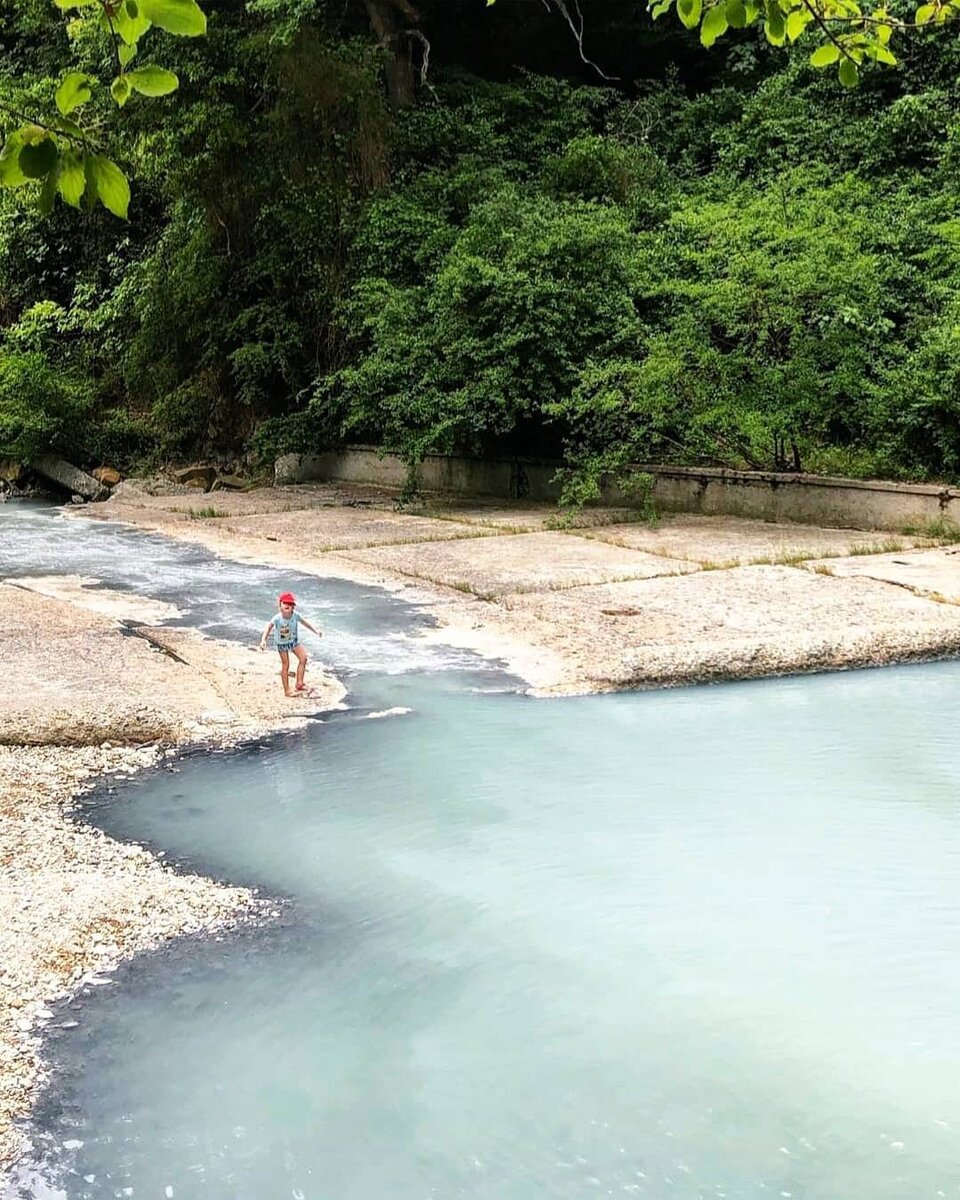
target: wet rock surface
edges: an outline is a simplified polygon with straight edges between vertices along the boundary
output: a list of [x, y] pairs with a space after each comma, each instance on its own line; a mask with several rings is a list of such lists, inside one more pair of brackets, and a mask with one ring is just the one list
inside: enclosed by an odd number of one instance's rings
[[148, 495], [132, 486], [91, 514], [125, 521], [203, 545], [222, 555], [393, 588], [430, 609], [442, 626], [429, 636], [501, 658], [541, 693], [575, 693], [626, 687], [651, 687], [863, 666], [955, 655], [960, 649], [960, 553], [930, 537], [691, 515], [668, 515], [649, 525], [627, 510], [587, 509], [569, 521], [547, 505], [428, 498], [417, 509], [398, 508], [395, 492], [340, 483], [274, 487], [217, 495], [217, 519], [195, 519], [155, 481]]

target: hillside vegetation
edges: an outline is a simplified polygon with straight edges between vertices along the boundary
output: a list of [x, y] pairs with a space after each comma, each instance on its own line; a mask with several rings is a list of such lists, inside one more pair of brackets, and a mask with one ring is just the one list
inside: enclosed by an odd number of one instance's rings
[[[0, 192], [0, 455], [25, 461], [50, 448], [86, 465], [148, 466], [198, 455], [238, 458], [366, 441], [400, 452], [413, 464], [432, 450], [562, 457], [571, 500], [590, 497], [600, 475], [652, 460], [958, 481], [960, 474], [960, 120], [955, 115], [960, 52], [952, 35], [917, 39], [898, 69], [871, 73], [850, 90], [745, 28], [706, 52], [681, 28], [653, 26], [632, 0], [604, 0], [588, 10], [589, 57], [617, 80], [606, 81], [582, 61], [567, 26], [531, 5], [438, 0], [421, 5], [420, 26], [431, 47], [426, 81], [398, 104], [388, 58], [362, 12], [309, 0], [208, 3], [209, 33], [177, 48], [178, 94], [125, 107], [115, 152], [135, 184], [126, 223], [101, 207], [88, 214], [61, 204], [42, 216], [27, 189]], [[62, 54], [62, 22], [47, 20], [45, 2], [0, 8], [0, 50], [17, 63], [17, 98], [48, 95]]]

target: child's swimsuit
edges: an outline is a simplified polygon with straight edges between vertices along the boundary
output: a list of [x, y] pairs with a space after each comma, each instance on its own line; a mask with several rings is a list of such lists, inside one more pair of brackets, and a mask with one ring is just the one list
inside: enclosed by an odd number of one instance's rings
[[298, 630], [299, 618], [295, 612], [288, 618], [278, 613], [273, 619], [275, 643], [277, 651], [288, 651], [296, 647], [298, 643]]

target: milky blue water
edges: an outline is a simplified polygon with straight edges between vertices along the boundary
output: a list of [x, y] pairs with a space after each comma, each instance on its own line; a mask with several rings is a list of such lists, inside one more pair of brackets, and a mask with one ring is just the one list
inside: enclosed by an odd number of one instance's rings
[[[528, 1200], [621, 1196], [676, 1200], [907, 1200], [960, 1195], [960, 665], [955, 663], [668, 692], [543, 701], [526, 698], [496, 665], [431, 649], [416, 634], [424, 618], [398, 600], [372, 590], [219, 562], [197, 549], [98, 524], [66, 522], [44, 509], [0, 507], [0, 575], [75, 571], [179, 604], [186, 622], [252, 641], [279, 586], [291, 586], [328, 629], [323, 652], [349, 674], [352, 707], [299, 734], [226, 755], [197, 755], [92, 799], [87, 815], [115, 835], [160, 848], [186, 868], [253, 885], [285, 901], [277, 923], [217, 940], [191, 940], [131, 964], [60, 1012], [48, 1046], [59, 1071], [31, 1126], [36, 1155], [8, 1183], [8, 1195], [76, 1200], [126, 1196], [226, 1200], [404, 1200], [423, 1197]], [[370, 721], [369, 711], [406, 707], [409, 714]]]

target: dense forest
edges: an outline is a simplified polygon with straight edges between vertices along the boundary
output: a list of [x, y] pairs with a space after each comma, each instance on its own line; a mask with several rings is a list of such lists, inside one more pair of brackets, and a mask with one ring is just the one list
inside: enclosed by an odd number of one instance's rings
[[[852, 88], [809, 66], [809, 53], [772, 45], [753, 28], [733, 30], [708, 51], [677, 21], [652, 22], [639, 0], [595, 0], [585, 5], [582, 42], [558, 8], [531, 0], [421, 0], [417, 5], [353, 0], [210, 0], [206, 36], [178, 41], [172, 56], [181, 84], [173, 95], [131, 98], [111, 129], [114, 154], [132, 180], [128, 219], [60, 204], [41, 213], [33, 187], [0, 190], [0, 454], [25, 462], [51, 448], [83, 463], [147, 468], [200, 455], [264, 465], [281, 452], [370, 441], [416, 462], [431, 450], [563, 459], [570, 499], [587, 498], [601, 474], [625, 475], [633, 462], [670, 461], [957, 481], [960, 475], [960, 122], [955, 114], [960, 48], [947, 30], [915, 36], [895, 69], [871, 70]], [[68, 25], [48, 0], [0, 2], [0, 117], [51, 101], [67, 52]], [[69, 51], [94, 58], [110, 50], [93, 42]]]

